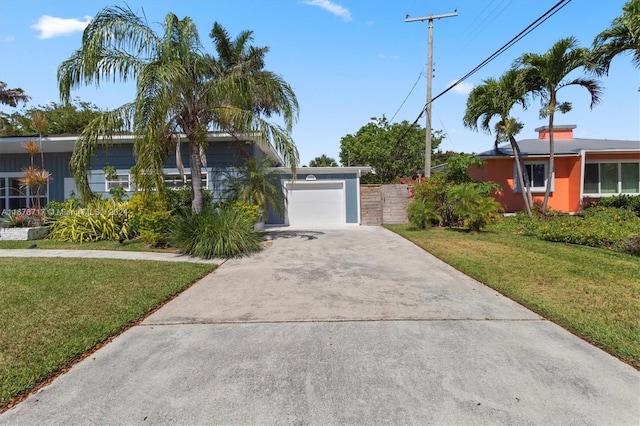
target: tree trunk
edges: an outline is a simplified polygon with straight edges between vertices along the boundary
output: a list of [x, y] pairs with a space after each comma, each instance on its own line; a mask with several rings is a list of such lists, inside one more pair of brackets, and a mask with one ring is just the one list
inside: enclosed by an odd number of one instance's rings
[[509, 138], [512, 148], [516, 165], [518, 183], [520, 186], [526, 211], [528, 216], [531, 216], [531, 202], [529, 197], [530, 191], [530, 186], [528, 176], [526, 172], [526, 168], [523, 167], [523, 163], [520, 150], [518, 145], [514, 137], [510, 134]]
[[554, 156], [555, 152], [554, 141], [554, 132], [553, 127], [554, 123], [555, 101], [555, 97], [552, 95], [549, 106], [549, 167], [546, 186], [544, 199], [542, 207], [542, 211], [543, 215], [547, 215], [547, 207], [554, 175]]
[[203, 194], [201, 174], [202, 164], [200, 154], [200, 145], [194, 134], [189, 137], [190, 157], [191, 183], [192, 187], [192, 213], [197, 214], [203, 210]]

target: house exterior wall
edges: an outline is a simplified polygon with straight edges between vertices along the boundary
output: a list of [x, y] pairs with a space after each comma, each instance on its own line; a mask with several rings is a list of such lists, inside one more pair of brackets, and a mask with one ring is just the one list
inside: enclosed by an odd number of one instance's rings
[[[64, 178], [72, 176], [69, 167], [70, 153], [45, 153], [44, 158], [44, 169], [48, 171], [54, 177], [49, 184], [49, 200], [64, 200]], [[0, 158], [0, 172], [5, 173], [22, 173], [23, 169], [27, 167], [32, 163], [29, 154], [3, 154]], [[34, 155], [34, 162], [36, 166], [42, 167], [40, 154]]]
[[[548, 205], [550, 209], [568, 212], [579, 212], [581, 207], [580, 198], [581, 172], [581, 157], [577, 156], [555, 157], [555, 179], [553, 185], [553, 190], [550, 195]], [[494, 198], [503, 205], [505, 212], [516, 212], [524, 210], [524, 204], [521, 193], [515, 191], [516, 186], [514, 176], [515, 169], [513, 157], [484, 159], [484, 166], [480, 168], [476, 167], [470, 168], [469, 173], [472, 178], [479, 181], [494, 181], [501, 186], [502, 190], [494, 194]], [[534, 203], [542, 204], [544, 197], [544, 192], [537, 192], [532, 195]], [[547, 158], [539, 161], [548, 161]]]

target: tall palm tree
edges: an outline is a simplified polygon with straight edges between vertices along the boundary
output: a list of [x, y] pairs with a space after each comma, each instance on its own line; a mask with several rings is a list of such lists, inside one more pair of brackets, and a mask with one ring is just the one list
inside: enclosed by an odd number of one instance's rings
[[498, 79], [491, 78], [484, 80], [482, 84], [473, 89], [468, 98], [463, 122], [466, 127], [476, 130], [480, 129], [489, 134], [491, 133], [491, 122], [498, 119], [494, 126], [495, 134], [495, 149], [498, 153], [498, 142], [508, 140], [511, 145], [516, 165], [518, 183], [521, 189], [526, 213], [531, 216], [532, 200], [529, 177], [523, 163], [521, 152], [515, 136], [523, 127], [522, 123], [509, 115], [514, 105], [519, 105], [523, 108], [527, 108], [527, 100], [526, 96], [529, 91], [521, 72], [512, 68]]
[[636, 67], [640, 67], [640, 0], [630, 0], [623, 6], [622, 15], [614, 19], [610, 27], [597, 35], [593, 43], [594, 56], [598, 65], [598, 71], [602, 74], [607, 74], [611, 63], [614, 57], [623, 53], [631, 53], [633, 56], [632, 61]]
[[528, 87], [533, 88], [532, 93], [540, 97], [542, 105], [540, 112], [540, 118], [548, 118], [549, 134], [549, 163], [545, 194], [541, 212], [546, 215], [548, 202], [555, 171], [554, 158], [555, 154], [554, 135], [554, 117], [556, 110], [564, 114], [572, 109], [571, 102], [558, 102], [558, 90], [568, 86], [582, 86], [589, 92], [591, 99], [590, 107], [592, 108], [599, 102], [602, 88], [598, 80], [582, 77], [566, 79], [570, 73], [581, 68], [589, 69], [591, 52], [587, 49], [577, 47], [577, 39], [573, 37], [560, 39], [544, 54], [526, 53], [516, 60], [516, 64], [524, 72]]
[[6, 83], [0, 80], [0, 104], [8, 105], [12, 107], [16, 107], [19, 102], [25, 103], [31, 99], [24, 91], [23, 89], [19, 88], [12, 89], [8, 89]]
[[[163, 34], [156, 34], [144, 20], [136, 15], [127, 7], [114, 6], [101, 10], [89, 24], [83, 33], [82, 46], [59, 66], [58, 81], [62, 101], [69, 101], [71, 89], [92, 84], [98, 86], [104, 80], [136, 81], [137, 92], [133, 101], [106, 113], [91, 122], [82, 133], [73, 153], [71, 164], [80, 193], [85, 197], [90, 195], [87, 174], [99, 140], [110, 142], [115, 131], [123, 129], [132, 130], [134, 134], [134, 150], [138, 160], [133, 171], [137, 186], [144, 191], [164, 189], [162, 166], [168, 154], [175, 145], [175, 135], [183, 133], [189, 144], [192, 190], [193, 194], [192, 209], [196, 214], [202, 210], [201, 153], [206, 144], [208, 131], [217, 130], [227, 131], [234, 135], [255, 135], [258, 143], [274, 145], [294, 173], [298, 160], [298, 152], [290, 134], [298, 113], [298, 103], [291, 87], [278, 76], [258, 68], [249, 73], [226, 73], [221, 71], [219, 58], [206, 54], [193, 21], [188, 17], [181, 19], [169, 12], [163, 23]], [[281, 116], [285, 126], [273, 124], [263, 118], [273, 114]], [[261, 96], [268, 108], [255, 107], [256, 93]]]

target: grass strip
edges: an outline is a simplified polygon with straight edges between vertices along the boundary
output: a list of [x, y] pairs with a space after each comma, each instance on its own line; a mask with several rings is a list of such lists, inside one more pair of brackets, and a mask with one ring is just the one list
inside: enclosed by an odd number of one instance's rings
[[104, 250], [127, 251], [173, 252], [177, 252], [176, 248], [153, 248], [144, 243], [140, 240], [127, 240], [122, 243], [115, 241], [102, 241], [78, 243], [56, 241], [44, 239], [42, 240], [18, 241], [5, 240], [0, 242], [0, 249], [26, 249], [35, 244], [34, 250], [41, 249], [64, 249], [87, 250]]
[[27, 391], [83, 354], [129, 325], [215, 268], [211, 265], [187, 263], [101, 259], [80, 259], [0, 258], [0, 361], [0, 408], [6, 407], [13, 396]]
[[640, 370], [640, 258], [603, 249], [544, 241], [516, 234], [496, 226], [480, 233], [466, 233], [455, 230], [434, 228], [422, 231], [408, 225], [387, 225], [386, 227], [404, 237], [457, 269], [534, 311]]

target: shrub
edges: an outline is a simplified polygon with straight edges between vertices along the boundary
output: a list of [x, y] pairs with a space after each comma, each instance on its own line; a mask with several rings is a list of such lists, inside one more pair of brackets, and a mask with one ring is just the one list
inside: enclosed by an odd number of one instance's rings
[[631, 236], [623, 238], [619, 241], [613, 246], [614, 250], [629, 254], [636, 256], [640, 256], [640, 234], [638, 235]]
[[[473, 182], [469, 177], [465, 178], [462, 169], [455, 172], [451, 171], [435, 173], [432, 177], [417, 184], [414, 188], [412, 201], [408, 207], [408, 218], [413, 225], [421, 229], [434, 225], [466, 228], [472, 231], [478, 231], [486, 225], [499, 219], [502, 208], [489, 194], [500, 187], [492, 182]], [[473, 159], [465, 156], [452, 157], [451, 163], [455, 165], [457, 170]]]
[[542, 219], [532, 219], [524, 223], [523, 229], [526, 235], [532, 235], [543, 240], [561, 242], [607, 248], [617, 248], [621, 241], [640, 233], [640, 219], [630, 210], [622, 208], [614, 208], [597, 206], [585, 210], [582, 216], [559, 215]]
[[172, 211], [167, 208], [167, 199], [156, 193], [151, 194], [137, 193], [125, 204], [130, 213], [129, 228], [131, 233], [135, 235], [139, 235], [143, 242], [154, 247], [159, 247], [167, 245], [169, 228]]
[[183, 253], [209, 259], [214, 257], [225, 258], [241, 257], [260, 250], [261, 246], [259, 235], [254, 229], [254, 220], [237, 209], [227, 206], [216, 209], [206, 206], [200, 214], [193, 214], [190, 210], [181, 212], [172, 219], [169, 240], [171, 244], [181, 249]]
[[104, 240], [123, 240], [129, 238], [128, 221], [130, 216], [125, 204], [112, 200], [94, 200], [84, 208], [69, 212], [57, 218], [48, 237], [53, 240], [83, 243], [84, 242]]
[[597, 206], [604, 207], [611, 207], [628, 209], [634, 212], [636, 216], [640, 216], [640, 196], [621, 195], [617, 196], [602, 198], [597, 202]]

